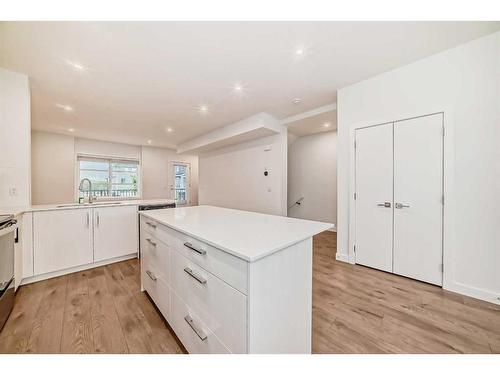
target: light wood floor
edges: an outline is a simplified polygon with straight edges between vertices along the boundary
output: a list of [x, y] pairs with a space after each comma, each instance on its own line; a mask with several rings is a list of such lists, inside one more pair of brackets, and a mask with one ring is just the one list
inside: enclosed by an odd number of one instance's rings
[[318, 353], [500, 353], [500, 306], [445, 291], [438, 287], [380, 271], [361, 266], [348, 264], [334, 260], [334, 254], [336, 246], [336, 233], [326, 232], [314, 237], [313, 302], [313, 352]]
[[[440, 288], [371, 269], [335, 261], [336, 234], [331, 232], [326, 232], [314, 237], [313, 308], [313, 353], [500, 353], [500, 306], [487, 303], [444, 291]], [[186, 352], [146, 295], [139, 290], [139, 264], [137, 260], [130, 260], [21, 287], [18, 292], [14, 309], [0, 336], [0, 353], [181, 353]]]

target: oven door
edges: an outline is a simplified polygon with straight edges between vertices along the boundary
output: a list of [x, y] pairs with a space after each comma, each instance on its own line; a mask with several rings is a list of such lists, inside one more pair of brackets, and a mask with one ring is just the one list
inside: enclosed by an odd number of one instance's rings
[[7, 226], [0, 229], [0, 297], [6, 291], [14, 276], [14, 252], [15, 232], [17, 227], [14, 222]]

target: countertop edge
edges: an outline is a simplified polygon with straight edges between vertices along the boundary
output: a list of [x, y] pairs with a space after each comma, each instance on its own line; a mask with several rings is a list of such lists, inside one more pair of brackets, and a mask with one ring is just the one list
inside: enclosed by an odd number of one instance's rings
[[67, 203], [42, 205], [11, 207], [0, 207], [0, 214], [10, 214], [16, 216], [31, 212], [53, 211], [64, 210], [83, 209], [87, 208], [104, 207], [139, 205], [171, 204], [175, 203], [175, 200], [167, 199], [160, 199], [156, 200], [152, 199], [153, 200], [131, 200], [115, 201], [97, 204], [84, 204], [78, 205], [76, 202], [74, 206], [70, 206], [56, 207], [59, 205], [64, 205]]
[[192, 237], [198, 240], [206, 243], [220, 250], [237, 257], [249, 263], [253, 263], [261, 259], [287, 248], [301, 242], [318, 234], [324, 231], [335, 227], [335, 225], [327, 223], [319, 222], [318, 223], [324, 226], [324, 230], [315, 231], [310, 235], [303, 237], [302, 236], [295, 240], [284, 244], [251, 257], [245, 255], [208, 240], [199, 236], [160, 220], [156, 218], [152, 217], [148, 211], [142, 211], [138, 213], [142, 216], [147, 217], [167, 227]]

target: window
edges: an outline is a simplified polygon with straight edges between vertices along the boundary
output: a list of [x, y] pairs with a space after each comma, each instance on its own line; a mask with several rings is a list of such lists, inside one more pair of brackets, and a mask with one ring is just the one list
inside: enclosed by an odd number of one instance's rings
[[[139, 198], [139, 162], [136, 160], [129, 160], [105, 158], [97, 158], [79, 155], [77, 159], [79, 175], [78, 185], [82, 179], [86, 178], [90, 180], [92, 184], [91, 194], [98, 198], [106, 198], [110, 199], [117, 198]], [[88, 197], [88, 188], [85, 182], [83, 192], [79, 190], [78, 197]]]

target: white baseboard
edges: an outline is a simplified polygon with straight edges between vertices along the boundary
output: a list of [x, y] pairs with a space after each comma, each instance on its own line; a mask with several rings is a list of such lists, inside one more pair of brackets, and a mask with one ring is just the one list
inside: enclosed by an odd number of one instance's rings
[[83, 265], [62, 270], [34, 276], [26, 278], [22, 280], [20, 285], [24, 285], [48, 279], [72, 273], [94, 268], [130, 259], [137, 258], [137, 253], [131, 254], [114, 258], [93, 263]]
[[336, 260], [343, 262], [349, 263], [348, 256], [348, 254], [342, 254], [336, 253]]
[[443, 285], [443, 289], [450, 291], [470, 297], [482, 300], [488, 302], [500, 305], [500, 293], [495, 293], [491, 291], [478, 288], [470, 286], [457, 282], [453, 282], [448, 285]]

